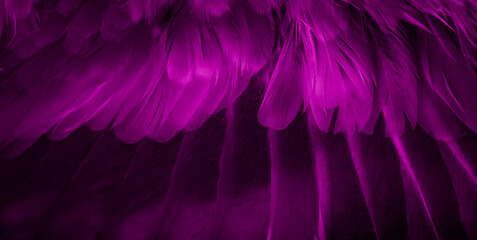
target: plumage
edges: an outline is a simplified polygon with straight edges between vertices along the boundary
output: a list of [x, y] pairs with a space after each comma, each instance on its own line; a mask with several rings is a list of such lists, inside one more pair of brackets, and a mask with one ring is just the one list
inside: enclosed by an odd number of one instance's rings
[[318, 219], [316, 215], [311, 213], [317, 212], [318, 209], [316, 200], [317, 190], [312, 167], [313, 163], [307, 137], [305, 119], [301, 117], [297, 117], [286, 130], [278, 131], [271, 129], [269, 133], [270, 143], [271, 175], [271, 180], [270, 221], [267, 239], [285, 239], [289, 238], [310, 239], [314, 239], [317, 234], [317, 227]]
[[[443, 239], [455, 237], [460, 238], [467, 238], [462, 224], [459, 219], [459, 215], [456, 202], [457, 201], [455, 192], [445, 165], [438, 151], [434, 151], [430, 154], [421, 149], [437, 149], [437, 144], [429, 137], [423, 134], [422, 130], [418, 129], [416, 131], [402, 137], [394, 137], [393, 141], [399, 155], [402, 167], [402, 171], [408, 216], [408, 228], [413, 233], [408, 236], [411, 238], [434, 237], [432, 238]], [[430, 223], [423, 229], [415, 229], [419, 226], [413, 222], [421, 217]], [[435, 181], [439, 182], [435, 185], [426, 183], [429, 174], [436, 176]], [[440, 208], [435, 205], [445, 205], [450, 206], [447, 208]], [[418, 141], [420, 149], [416, 146]], [[450, 196], [448, 197], [437, 197], [439, 196]]]
[[266, 84], [266, 90], [262, 104], [258, 114], [259, 121], [263, 125], [275, 129], [282, 130], [288, 126], [297, 114], [302, 103], [301, 94], [301, 82], [304, 81], [306, 76], [302, 67], [303, 57], [299, 50], [300, 46], [292, 42], [294, 37], [293, 28], [291, 28], [285, 40], [284, 46], [281, 50], [276, 62], [275, 66], [271, 72]]
[[440, 142], [438, 144], [445, 164], [449, 171], [456, 194], [457, 200], [459, 204], [459, 209], [461, 221], [470, 239], [474, 238], [477, 233], [472, 227], [472, 224], [476, 221], [473, 212], [475, 212], [475, 206], [473, 203], [477, 197], [474, 190], [477, 185], [477, 181], [475, 172], [476, 168], [474, 159], [474, 155], [471, 150], [470, 150], [475, 142], [475, 137], [472, 135], [468, 135], [459, 139], [455, 140]]
[[51, 239], [66, 238], [89, 239], [384, 239], [476, 239], [477, 210], [475, 206], [477, 180], [475, 140], [477, 135], [477, 0], [248, 0], [0, 0], [0, 197], [0, 226], [0, 239]]
[[[351, 155], [367, 207], [369, 212], [376, 238], [381, 239], [393, 238], [406, 239], [408, 231], [406, 224], [406, 214], [404, 213], [406, 208], [403, 185], [399, 164], [399, 156], [393, 151], [394, 147], [392, 140], [384, 136], [385, 132], [382, 126], [377, 126], [376, 134], [372, 137], [365, 134], [349, 134], [346, 136]], [[387, 151], [380, 151], [381, 148], [385, 148]], [[379, 124], [383, 123], [381, 118]]]
[[418, 82], [417, 70], [415, 66], [416, 61], [411, 54], [410, 46], [405, 45], [405, 36], [401, 36], [401, 39], [396, 37], [388, 37], [387, 40], [377, 54], [378, 56], [378, 61], [376, 81], [379, 81], [376, 91], [384, 91], [383, 96], [379, 101], [384, 101], [383, 112], [386, 121], [387, 135], [400, 135], [404, 133], [406, 118], [414, 129], [416, 125], [418, 104], [417, 91], [417, 80]]

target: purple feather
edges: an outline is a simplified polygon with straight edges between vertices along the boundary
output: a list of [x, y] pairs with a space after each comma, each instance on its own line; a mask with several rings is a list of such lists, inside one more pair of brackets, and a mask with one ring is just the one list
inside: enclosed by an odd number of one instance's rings
[[45, 0], [0, 0], [0, 239], [377, 239], [477, 239], [477, 150], [477, 0]]

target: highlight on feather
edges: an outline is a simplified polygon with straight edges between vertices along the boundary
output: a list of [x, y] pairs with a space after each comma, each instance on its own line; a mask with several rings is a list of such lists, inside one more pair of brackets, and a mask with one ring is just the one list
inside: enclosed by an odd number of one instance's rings
[[[38, 98], [39, 102], [32, 108], [26, 106], [25, 112], [19, 112], [16, 117], [24, 119], [14, 127], [6, 127], [2, 139], [5, 144], [20, 136], [35, 138], [51, 130], [50, 136], [57, 140], [66, 137], [75, 129], [87, 122], [97, 130], [101, 130], [114, 120], [113, 126], [120, 137], [128, 142], [135, 142], [146, 136], [167, 141], [185, 127], [190, 130], [196, 129], [212, 114], [230, 105], [245, 89], [251, 77], [263, 67], [270, 57], [273, 43], [272, 24], [267, 18], [252, 11], [250, 5], [238, 3], [232, 6], [236, 11], [225, 13], [220, 16], [204, 16], [195, 14], [192, 8], [169, 10], [176, 12], [173, 18], [169, 19], [166, 26], [156, 26], [153, 22], [133, 24], [140, 20], [134, 16], [129, 20], [126, 14], [124, 2], [103, 0], [86, 2], [74, 5], [61, 1], [55, 6], [75, 11], [66, 26], [59, 23], [55, 26], [41, 25], [39, 32], [50, 38], [32, 49], [21, 45], [14, 48], [26, 52], [18, 55], [25, 59], [30, 57], [38, 62], [48, 59], [55, 54], [58, 61], [48, 64], [27, 64], [20, 68], [11, 67], [5, 82], [13, 86], [29, 89], [24, 95], [25, 100]], [[165, 6], [166, 2], [131, 1], [129, 8], [133, 10], [142, 6], [148, 9]], [[30, 77], [14, 77], [27, 72], [38, 72], [46, 84], [20, 84], [23, 80], [31, 81]], [[45, 112], [39, 103], [47, 100], [52, 107]], [[257, 42], [255, 34], [258, 29], [267, 41]], [[21, 102], [15, 102], [11, 108], [18, 108]], [[30, 33], [26, 32], [21, 39], [28, 39]], [[43, 126], [33, 128], [31, 119], [37, 119], [34, 126]], [[68, 91], [73, 91], [67, 96], [62, 96]], [[52, 29], [51, 34], [47, 35], [47, 29]], [[137, 132], [136, 125], [143, 129]], [[58, 33], [64, 35], [60, 39]], [[144, 16], [154, 16], [148, 13]], [[62, 98], [62, 103], [56, 104]]]
[[[141, 121], [143, 130], [135, 133], [134, 142], [145, 136], [166, 140], [185, 128], [192, 130], [199, 127], [210, 115], [230, 105], [243, 92], [253, 75], [262, 76], [265, 84], [264, 99], [258, 117], [263, 124], [277, 129], [285, 129], [302, 108], [304, 113], [309, 107], [318, 127], [324, 131], [345, 132], [359, 132], [372, 133], [378, 116], [384, 113], [388, 135], [402, 135], [407, 121], [413, 129], [417, 121], [431, 134], [439, 138], [457, 134], [457, 127], [441, 126], [416, 115], [423, 105], [427, 112], [448, 108], [452, 113], [442, 112], [440, 117], [451, 120], [454, 114], [467, 128], [477, 131], [475, 100], [471, 92], [476, 89], [473, 55], [476, 47], [473, 13], [474, 2], [451, 1], [448, 5], [432, 1], [401, 2], [300, 0], [296, 1], [212, 1], [206, 0], [174, 1], [156, 0], [44, 1], [3, 1], [1, 5], [5, 21], [2, 41], [7, 48], [3, 53], [5, 96], [16, 96], [36, 103], [29, 107], [25, 100], [13, 102], [10, 108], [1, 109], [5, 114], [13, 108], [25, 109], [10, 115], [18, 124], [5, 127], [0, 140], [5, 144], [19, 137], [36, 138], [52, 129], [65, 128], [63, 136], [86, 123], [100, 121], [98, 115], [103, 115], [102, 127], [113, 122], [118, 134]], [[47, 65], [29, 63], [31, 58], [39, 62], [54, 56], [58, 59]], [[26, 72], [39, 73], [39, 80], [33, 81], [22, 76]], [[434, 100], [421, 99], [427, 94], [419, 94], [428, 85]], [[134, 34], [143, 36], [144, 50], [133, 37]], [[56, 104], [66, 91], [70, 91], [69, 100]], [[176, 128], [164, 137], [158, 137], [164, 128]], [[137, 60], [144, 64], [135, 64], [131, 59], [138, 50], [141, 54]], [[40, 118], [38, 109], [44, 110], [46, 102], [52, 106]], [[65, 120], [70, 123], [68, 127], [58, 127]], [[27, 91], [21, 94], [13, 92], [15, 88]], [[30, 122], [38, 119], [35, 128]], [[469, 7], [469, 11], [462, 10], [464, 5]], [[37, 82], [30, 85], [21, 81]]]
[[[85, 225], [84, 237], [112, 236], [116, 227], [147, 215], [162, 226], [148, 226], [144, 236], [182, 239], [220, 237], [237, 238], [232, 226], [253, 212], [265, 216], [256, 221], [256, 226], [240, 226], [250, 239], [301, 238], [305, 239], [360, 238], [453, 238], [476, 238], [477, 209], [475, 150], [466, 141], [476, 140], [477, 125], [477, 1], [472, 0], [161, 0], [0, 0], [0, 158], [16, 158], [0, 164], [0, 170], [6, 177], [0, 180], [0, 194], [12, 196], [0, 201], [0, 235], [6, 225], [6, 236], [15, 239], [20, 229], [15, 223], [25, 220], [25, 225], [46, 221], [24, 235], [33, 238], [71, 238], [67, 232], [56, 233], [69, 208], [82, 219], [89, 219], [93, 226]], [[132, 183], [116, 193], [117, 182], [128, 181], [128, 176], [143, 183], [155, 178], [148, 176], [141, 179], [141, 160], [160, 168], [141, 154], [166, 142], [169, 150], [171, 184], [166, 176], [162, 195], [135, 212], [108, 215], [107, 206], [136, 190]], [[65, 158], [59, 146], [41, 150], [43, 143], [71, 146], [70, 139], [96, 139], [90, 130], [102, 132], [94, 146], [78, 145], [87, 154], [72, 161], [51, 191], [33, 215], [15, 213], [25, 202], [15, 203], [23, 194], [6, 180], [19, 181], [27, 189], [33, 189], [37, 178], [45, 175]], [[210, 217], [215, 205], [208, 200], [217, 196], [216, 214], [210, 229], [184, 236], [177, 230], [190, 224], [188, 215], [197, 211]], [[151, 187], [119, 204], [112, 209], [142, 204], [156, 188]], [[250, 185], [241, 190], [238, 182], [248, 178], [248, 171], [261, 175], [268, 173], [257, 187]], [[77, 204], [96, 213], [90, 218], [73, 207], [77, 195], [95, 192]], [[248, 205], [239, 201], [254, 199], [250, 191], [260, 197], [257, 209], [240, 215]], [[256, 162], [241, 163], [248, 156], [264, 165], [258, 173], [251, 171]], [[207, 190], [191, 189], [206, 176]], [[199, 204], [189, 199], [188, 193], [204, 197]], [[103, 153], [107, 156], [103, 166], [95, 165]], [[62, 155], [53, 163], [43, 164], [56, 154]], [[139, 141], [139, 155], [132, 158]], [[48, 193], [47, 183], [38, 186]], [[158, 213], [163, 215], [155, 218], [149, 215]], [[99, 191], [103, 183], [106, 192]]]

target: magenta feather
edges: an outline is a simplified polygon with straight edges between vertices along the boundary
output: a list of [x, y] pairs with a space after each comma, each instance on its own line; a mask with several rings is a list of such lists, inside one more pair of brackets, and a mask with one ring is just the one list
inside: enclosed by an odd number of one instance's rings
[[471, 135], [468, 135], [464, 137], [456, 140], [454, 140], [439, 142], [439, 147], [441, 151], [445, 164], [449, 171], [456, 194], [457, 200], [459, 204], [459, 210], [462, 223], [468, 234], [469, 239], [477, 236], [477, 231], [472, 226], [476, 219], [475, 215], [471, 214], [475, 211], [475, 204], [472, 204], [477, 200], [477, 196], [475, 193], [477, 186], [477, 177], [476, 173], [477, 167], [472, 160], [475, 156], [473, 152], [473, 145], [476, 141], [475, 137]]
[[409, 46], [404, 45], [407, 40], [389, 37], [387, 43], [379, 50], [378, 55], [377, 80], [382, 84], [382, 88], [378, 85], [377, 91], [384, 91], [388, 94], [383, 93], [386, 97], [383, 110], [384, 116], [386, 120], [387, 132], [388, 135], [400, 135], [404, 133], [405, 121], [405, 116], [413, 128], [416, 126], [417, 116], [417, 107], [418, 103], [417, 94], [417, 70], [415, 66], [415, 60], [410, 52]]
[[[18, 159], [0, 162], [0, 194], [7, 197], [0, 201], [0, 233], [11, 238], [82, 238], [261, 239], [355, 239], [406, 239], [475, 239], [476, 165], [473, 147], [477, 130], [477, 0], [249, 0], [0, 0], [0, 156]], [[106, 131], [98, 138], [84, 125], [95, 131]], [[32, 228], [22, 233], [19, 223]], [[72, 148], [70, 157], [62, 148]]]
[[284, 47], [281, 51], [274, 68], [267, 82], [266, 88], [267, 88], [258, 116], [260, 123], [270, 128], [281, 130], [287, 127], [295, 117], [301, 105], [302, 101], [300, 97], [301, 91], [301, 84], [305, 78], [304, 69], [302, 69], [303, 59], [300, 53], [296, 53], [300, 47], [293, 43], [293, 29], [291, 29], [289, 35], [285, 41]]
[[[436, 1], [411, 2], [420, 12], [394, 1], [387, 3], [372, 1], [354, 2], [350, 5], [321, 1], [298, 1], [294, 2], [262, 1], [252, 3], [229, 1], [190, 1], [187, 6], [175, 1], [112, 1], [104, 0], [86, 2], [72, 1], [58, 1], [55, 7], [61, 15], [49, 14], [52, 10], [37, 11], [33, 0], [23, 5], [22, 9], [10, 2], [5, 2], [6, 12], [13, 10], [17, 29], [12, 46], [19, 58], [26, 59], [58, 47], [48, 47], [62, 43], [68, 51], [56, 50], [61, 60], [41, 71], [55, 72], [55, 78], [68, 78], [64, 83], [54, 83], [51, 87], [68, 89], [68, 82], [83, 82], [74, 89], [90, 89], [88, 93], [71, 95], [80, 97], [74, 101], [65, 101], [43, 119], [55, 119], [53, 123], [39, 123], [13, 134], [38, 136], [62, 122], [62, 130], [57, 126], [55, 132], [62, 137], [88, 121], [96, 129], [103, 129], [114, 119], [114, 127], [121, 125], [124, 130], [115, 130], [119, 134], [144, 116], [147, 127], [135, 133], [134, 142], [145, 136], [158, 137], [167, 122], [180, 120], [167, 139], [185, 127], [189, 130], [197, 129], [210, 115], [228, 106], [243, 92], [253, 75], [270, 77], [259, 117], [265, 125], [280, 129], [285, 128], [297, 114], [302, 104], [304, 109], [310, 107], [320, 130], [330, 130], [333, 114], [337, 108], [334, 132], [364, 131], [370, 133], [379, 114], [383, 112], [388, 123], [388, 134], [395, 135], [403, 134], [406, 118], [414, 127], [419, 103], [415, 78], [416, 70], [408, 37], [397, 19], [416, 24], [421, 28], [418, 40], [422, 73], [431, 88], [466, 126], [475, 129], [472, 92], [473, 79], [463, 88], [463, 82], [452, 79], [473, 78], [472, 66], [464, 62], [473, 55], [472, 29], [465, 14], [450, 14], [450, 9], [462, 12], [461, 3], [453, 2], [448, 5]], [[138, 50], [132, 47], [134, 34], [145, 35], [142, 41], [146, 44], [140, 58], [132, 61], [132, 57]], [[204, 90], [201, 94], [187, 100], [183, 93], [189, 84]], [[363, 30], [374, 28], [363, 24], [375, 21], [382, 32], [376, 31], [371, 39]], [[166, 22], [158, 21], [155, 27], [151, 19], [167, 12], [174, 15]], [[72, 68], [82, 68], [82, 77], [58, 74]], [[290, 5], [284, 16], [272, 16], [283, 4]], [[377, 50], [370, 49], [374, 40], [383, 42]], [[349, 15], [349, 11], [367, 11], [371, 16], [360, 13]], [[450, 30], [460, 34], [455, 39], [449, 36]], [[68, 62], [76, 54], [83, 56], [76, 61]], [[143, 20], [147, 26], [132, 26]], [[167, 80], [183, 86], [168, 86]], [[181, 105], [185, 101], [194, 101], [194, 105]], [[181, 114], [178, 106], [183, 106], [188, 110]], [[50, 94], [55, 91], [47, 87], [43, 89]], [[60, 99], [61, 95], [53, 94], [52, 99]], [[24, 118], [33, 118], [35, 114], [29, 113]], [[39, 24], [35, 24], [34, 17], [39, 16]], [[449, 61], [436, 60], [451, 56]], [[278, 31], [279, 38], [275, 39], [274, 31]], [[152, 92], [159, 87], [161, 94]], [[445, 67], [428, 68], [440, 64]], [[436, 51], [425, 50], [436, 46]], [[42, 108], [38, 102], [33, 108]], [[154, 49], [149, 55], [146, 48]], [[136, 106], [147, 103], [148, 107]], [[119, 124], [126, 118], [128, 123]], [[142, 64], [132, 63], [139, 60]], [[431, 58], [425, 56], [428, 51]]]

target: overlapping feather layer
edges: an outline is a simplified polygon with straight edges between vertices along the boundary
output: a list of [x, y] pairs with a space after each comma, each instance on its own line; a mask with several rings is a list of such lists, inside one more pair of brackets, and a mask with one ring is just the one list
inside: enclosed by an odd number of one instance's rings
[[447, 139], [462, 135], [468, 129], [477, 131], [477, 81], [475, 72], [477, 39], [476, 17], [477, 2], [470, 0], [435, 1], [321, 0], [269, 0], [249, 1], [227, 0], [109, 0], [88, 1], [75, 0], [1, 0], [0, 5], [0, 29], [2, 36], [0, 98], [0, 137], [1, 146], [18, 145], [19, 152], [45, 133], [53, 139], [63, 139], [80, 126], [86, 124], [95, 130], [113, 128], [117, 136], [128, 143], [136, 142], [146, 136], [161, 141], [167, 141], [181, 131], [197, 129], [213, 114], [231, 105], [252, 80], [263, 84], [264, 97], [258, 116], [260, 123], [274, 129], [285, 129], [300, 112], [309, 111], [320, 130], [346, 133], [357, 132], [372, 133], [380, 113], [385, 117], [387, 136], [400, 136], [407, 127], [413, 128], [418, 124], [436, 139]]

